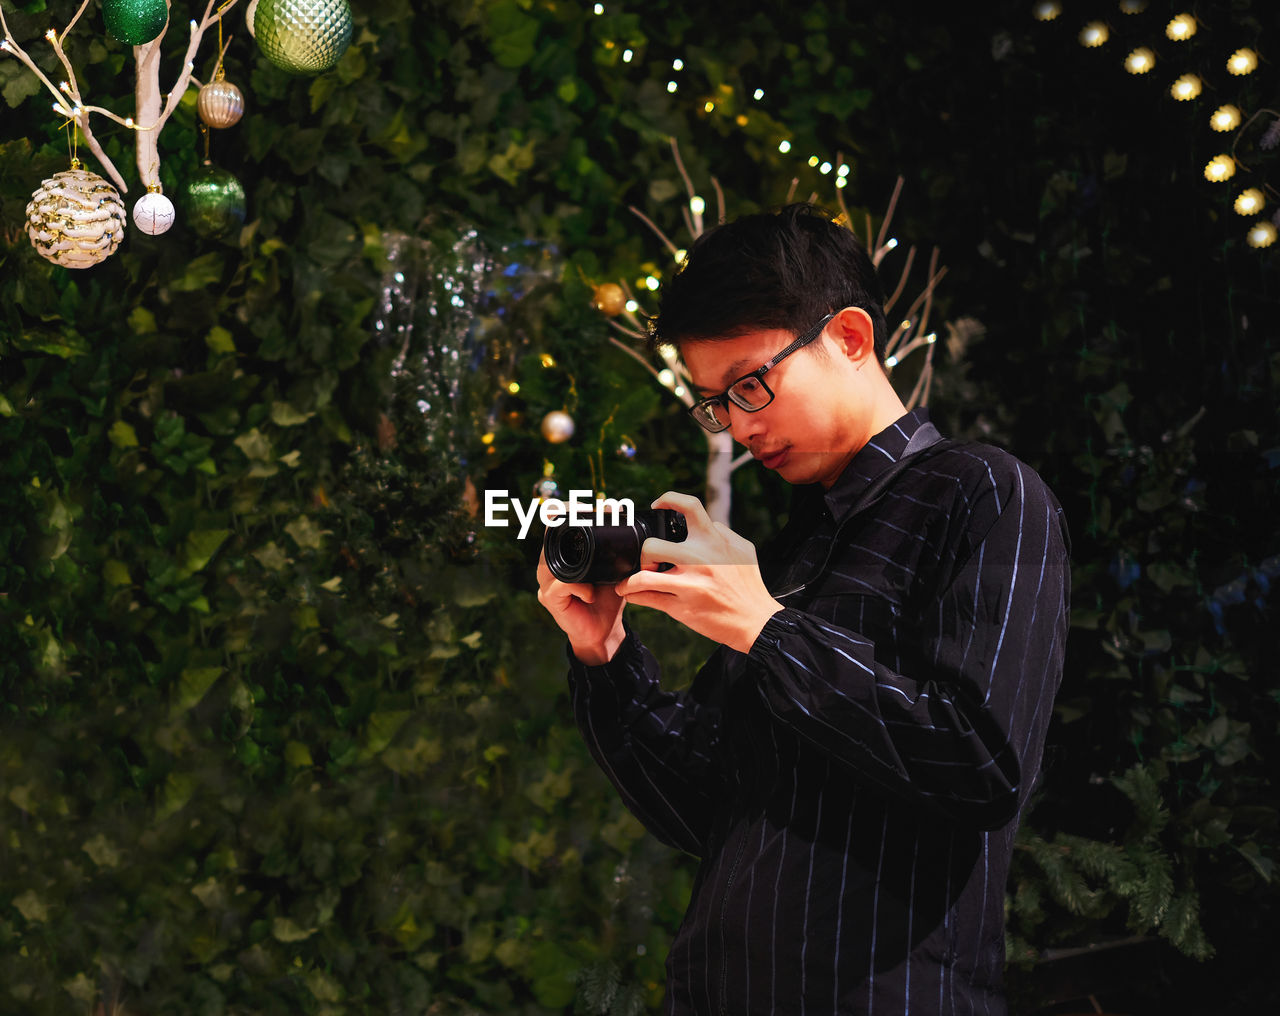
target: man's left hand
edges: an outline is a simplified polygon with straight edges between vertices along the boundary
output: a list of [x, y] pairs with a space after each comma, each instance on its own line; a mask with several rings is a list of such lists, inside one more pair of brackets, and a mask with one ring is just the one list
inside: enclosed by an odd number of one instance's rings
[[[769, 617], [784, 607], [769, 594], [761, 575], [754, 545], [721, 523], [713, 522], [697, 497], [669, 491], [654, 501], [652, 507], [673, 509], [684, 516], [688, 533], [686, 540], [678, 543], [648, 538], [641, 549], [641, 571], [618, 583], [615, 590], [629, 603], [658, 609], [700, 634], [739, 652], [748, 652]], [[658, 571], [661, 562], [673, 565], [669, 570]]]

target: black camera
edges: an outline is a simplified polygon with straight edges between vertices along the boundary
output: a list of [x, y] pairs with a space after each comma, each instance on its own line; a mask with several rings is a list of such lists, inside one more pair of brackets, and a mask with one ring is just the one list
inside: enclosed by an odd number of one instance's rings
[[634, 511], [632, 525], [618, 520], [616, 511], [612, 523], [570, 525], [567, 519], [558, 526], [546, 528], [543, 547], [549, 569], [558, 580], [569, 583], [614, 584], [640, 570], [640, 554], [644, 541], [651, 537], [673, 542], [683, 542], [687, 536], [687, 524], [679, 512], [669, 509], [647, 509]]

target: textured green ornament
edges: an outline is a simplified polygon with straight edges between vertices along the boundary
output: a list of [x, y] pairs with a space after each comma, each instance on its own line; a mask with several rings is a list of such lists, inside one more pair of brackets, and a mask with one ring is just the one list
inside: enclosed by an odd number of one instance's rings
[[117, 40], [133, 46], [142, 45], [155, 39], [164, 29], [168, 19], [168, 7], [165, 0], [103, 0], [102, 5], [105, 24], [108, 31]]
[[246, 197], [242, 185], [231, 172], [207, 164], [197, 171], [186, 187], [186, 199], [187, 221], [203, 237], [218, 237], [242, 226], [246, 215]]
[[349, 46], [352, 32], [352, 16], [348, 0], [260, 0], [254, 16], [254, 33], [259, 47], [268, 60], [287, 71], [300, 74], [317, 74], [334, 66]]

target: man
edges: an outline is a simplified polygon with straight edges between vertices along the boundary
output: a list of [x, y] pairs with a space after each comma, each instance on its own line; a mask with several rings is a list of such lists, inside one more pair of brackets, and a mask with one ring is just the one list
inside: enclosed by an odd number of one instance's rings
[[[660, 839], [701, 858], [688, 912], [669, 952], [666, 1011], [672, 1014], [1003, 1013], [1004, 888], [1018, 819], [1035, 779], [1062, 667], [1069, 586], [1066, 529], [1056, 500], [1033, 470], [997, 448], [942, 440], [922, 409], [907, 414], [882, 368], [886, 332], [875, 268], [853, 235], [805, 205], [748, 217], [704, 234], [663, 294], [653, 338], [677, 345], [701, 398], [690, 413], [707, 430], [728, 429], [758, 460], [799, 488], [791, 519], [764, 574], [751, 543], [709, 518], [695, 497], [667, 492], [654, 503], [683, 513], [689, 532], [684, 543], [646, 540], [640, 572], [613, 586], [565, 585], [539, 565], [540, 599], [569, 637], [571, 698], [584, 740], [633, 813]], [[659, 609], [721, 644], [684, 694], [661, 690], [658, 664], [623, 623], [627, 603]]]

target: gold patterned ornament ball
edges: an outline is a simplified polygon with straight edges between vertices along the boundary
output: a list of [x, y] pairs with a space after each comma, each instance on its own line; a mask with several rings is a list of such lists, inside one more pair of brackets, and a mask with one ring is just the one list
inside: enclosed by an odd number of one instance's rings
[[334, 67], [349, 46], [352, 32], [352, 15], [348, 0], [260, 0], [253, 16], [253, 34], [262, 53], [274, 64], [289, 72], [301, 74], [317, 74]]
[[132, 216], [135, 226], [142, 232], [149, 235], [159, 235], [168, 231], [174, 223], [176, 216], [175, 207], [170, 199], [158, 191], [150, 191], [140, 198], [133, 207]]
[[27, 231], [34, 247], [43, 258], [62, 267], [74, 269], [88, 268], [101, 262], [114, 253], [124, 236], [127, 220], [125, 208], [117, 189], [101, 176], [74, 165], [72, 169], [61, 172], [45, 180], [33, 194], [26, 210]]
[[202, 86], [198, 95], [197, 110], [202, 121], [209, 126], [216, 129], [224, 129], [235, 125], [242, 118], [245, 108], [244, 95], [238, 87], [224, 79], [212, 81]]

